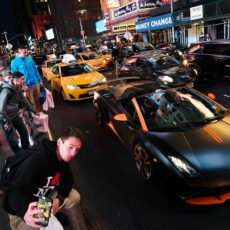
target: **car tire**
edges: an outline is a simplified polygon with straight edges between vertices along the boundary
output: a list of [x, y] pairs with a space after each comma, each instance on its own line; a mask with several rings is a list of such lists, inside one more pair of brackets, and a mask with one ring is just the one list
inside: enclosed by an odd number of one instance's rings
[[96, 102], [94, 104], [95, 112], [97, 123], [99, 126], [104, 127], [106, 124], [102, 111], [99, 104]]
[[61, 91], [62, 96], [64, 101], [67, 101], [65, 93], [63, 89]]
[[134, 147], [133, 154], [136, 165], [137, 168], [141, 176], [146, 180], [150, 180], [152, 177], [153, 170], [152, 165], [151, 159], [150, 159], [149, 155], [146, 150], [141, 143], [136, 143]]
[[194, 71], [194, 72], [196, 76], [196, 80], [195, 81], [197, 82], [201, 80], [200, 77], [201, 79], [201, 70], [199, 66], [195, 65], [191, 65], [187, 66], [193, 71]]

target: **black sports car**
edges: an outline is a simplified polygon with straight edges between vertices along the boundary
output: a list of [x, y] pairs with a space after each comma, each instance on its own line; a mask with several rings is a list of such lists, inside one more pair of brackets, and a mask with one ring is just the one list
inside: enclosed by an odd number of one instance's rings
[[174, 58], [158, 52], [149, 53], [138, 55], [133, 56], [127, 59], [121, 64], [116, 66], [116, 73], [118, 77], [123, 76], [123, 77], [130, 76], [136, 76], [140, 77], [144, 79], [152, 79], [163, 83], [169, 86], [179, 86], [188, 84], [188, 86], [193, 86], [193, 83], [196, 79], [196, 75], [194, 71], [186, 66], [182, 64]]
[[172, 183], [177, 192], [186, 203], [198, 205], [223, 203], [225, 200], [230, 199], [230, 116], [229, 111], [208, 97], [191, 88], [186, 87], [170, 88], [161, 88], [156, 84], [151, 81], [139, 81], [125, 82], [124, 79], [109, 83], [108, 88], [102, 89], [95, 93], [94, 100], [94, 104], [99, 125], [107, 125], [119, 138], [127, 147], [132, 154], [138, 170], [143, 178], [147, 180], [158, 174], [167, 178], [167, 182]]

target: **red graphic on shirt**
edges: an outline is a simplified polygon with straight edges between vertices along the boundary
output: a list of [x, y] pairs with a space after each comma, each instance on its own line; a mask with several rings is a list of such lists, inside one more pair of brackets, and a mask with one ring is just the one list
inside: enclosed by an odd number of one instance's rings
[[50, 184], [51, 185], [53, 186], [57, 184], [60, 178], [60, 174], [61, 173], [57, 172], [51, 181]]

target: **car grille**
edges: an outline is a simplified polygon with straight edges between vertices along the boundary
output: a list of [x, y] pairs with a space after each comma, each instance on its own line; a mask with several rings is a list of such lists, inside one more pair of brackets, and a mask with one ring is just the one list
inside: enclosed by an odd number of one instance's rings
[[93, 97], [93, 95], [85, 94], [81, 94], [80, 93], [79, 98], [82, 98]]
[[97, 86], [101, 84], [100, 82], [94, 82], [94, 83], [82, 85], [78, 85], [81, 89], [90, 88]]

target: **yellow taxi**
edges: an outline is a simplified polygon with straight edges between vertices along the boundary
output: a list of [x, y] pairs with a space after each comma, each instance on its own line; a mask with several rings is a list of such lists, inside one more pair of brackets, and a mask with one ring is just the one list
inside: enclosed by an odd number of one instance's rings
[[61, 63], [62, 60], [60, 59], [52, 59], [54, 60], [49, 60], [45, 61], [45, 62], [42, 66], [42, 73], [43, 77], [44, 77], [49, 81], [50, 81], [50, 77], [52, 72], [52, 68], [55, 64], [60, 63]]
[[113, 63], [112, 62], [112, 49], [108, 49], [104, 50], [99, 50], [95, 52], [100, 56], [104, 57], [104, 58], [107, 62], [109, 64]]
[[107, 86], [106, 82], [106, 78], [101, 74], [93, 69], [89, 64], [82, 62], [77, 62], [79, 63], [74, 62], [69, 64], [64, 63], [60, 63], [55, 65], [52, 70], [51, 85], [53, 89], [62, 94], [64, 100], [69, 101], [82, 100], [94, 97], [94, 92], [103, 88]]
[[99, 71], [104, 70], [106, 70], [108, 66], [108, 64], [104, 57], [103, 56], [99, 56], [96, 52], [92, 52], [92, 51], [90, 52], [86, 52], [78, 53], [74, 55], [77, 61], [82, 61], [87, 63], [92, 66], [95, 70]]

